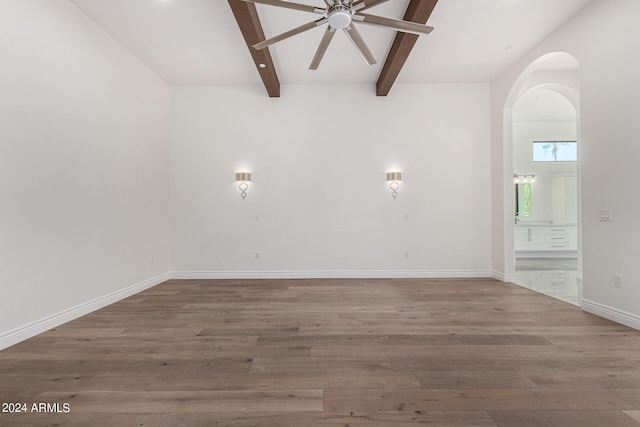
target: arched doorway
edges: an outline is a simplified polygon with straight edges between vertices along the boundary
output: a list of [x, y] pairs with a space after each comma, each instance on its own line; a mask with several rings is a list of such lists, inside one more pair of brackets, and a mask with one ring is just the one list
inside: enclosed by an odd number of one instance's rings
[[[579, 64], [572, 55], [556, 52], [541, 56], [525, 70], [514, 84], [505, 104], [504, 117], [505, 179], [513, 180], [513, 192], [505, 192], [505, 212], [511, 212], [513, 227], [505, 227], [505, 268], [516, 283], [578, 305], [582, 297], [581, 282], [580, 218], [579, 123]], [[557, 156], [558, 150], [565, 154]]]

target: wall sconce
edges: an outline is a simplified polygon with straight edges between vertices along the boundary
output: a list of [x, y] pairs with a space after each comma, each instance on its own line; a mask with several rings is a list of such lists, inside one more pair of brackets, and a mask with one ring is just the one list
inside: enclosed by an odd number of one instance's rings
[[536, 181], [535, 175], [518, 175], [514, 174], [514, 184], [516, 184], [535, 183]]
[[240, 182], [239, 186], [238, 186], [241, 192], [241, 196], [243, 200], [245, 200], [249, 186], [248, 182], [251, 182], [251, 173], [247, 172], [237, 172], [236, 175], [236, 182]]
[[398, 191], [400, 184], [398, 183], [402, 181], [402, 173], [400, 172], [387, 172], [386, 175], [386, 181], [391, 183], [390, 184], [390, 188], [392, 192], [392, 196], [395, 200], [396, 199], [398, 195]]

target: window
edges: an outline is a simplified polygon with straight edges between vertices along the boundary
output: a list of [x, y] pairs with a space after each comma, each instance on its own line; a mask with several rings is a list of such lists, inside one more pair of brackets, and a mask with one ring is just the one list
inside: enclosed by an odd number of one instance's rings
[[533, 162], [577, 162], [577, 141], [533, 141]]

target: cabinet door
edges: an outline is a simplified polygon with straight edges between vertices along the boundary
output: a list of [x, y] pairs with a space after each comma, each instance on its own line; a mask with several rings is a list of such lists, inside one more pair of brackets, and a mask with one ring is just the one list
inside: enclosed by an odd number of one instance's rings
[[528, 250], [529, 246], [529, 232], [530, 228], [524, 227], [515, 227], [514, 237], [515, 243], [515, 251], [521, 251]]
[[577, 228], [570, 228], [568, 231], [568, 246], [570, 250], [577, 250], [578, 248], [578, 239], [577, 234], [578, 236]]
[[546, 238], [546, 232], [545, 228], [541, 227], [530, 227], [530, 233], [529, 250], [543, 250], [547, 249]]

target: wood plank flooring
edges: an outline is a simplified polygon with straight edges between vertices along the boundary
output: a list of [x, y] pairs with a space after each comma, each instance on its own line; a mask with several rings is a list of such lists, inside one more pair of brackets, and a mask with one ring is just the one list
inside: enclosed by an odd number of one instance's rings
[[487, 279], [455, 280], [324, 280], [170, 281], [0, 352], [0, 403], [18, 402], [69, 405], [70, 413], [0, 413], [0, 426], [275, 426], [480, 426], [623, 427], [640, 425], [640, 332], [583, 312], [577, 307], [516, 286]]

